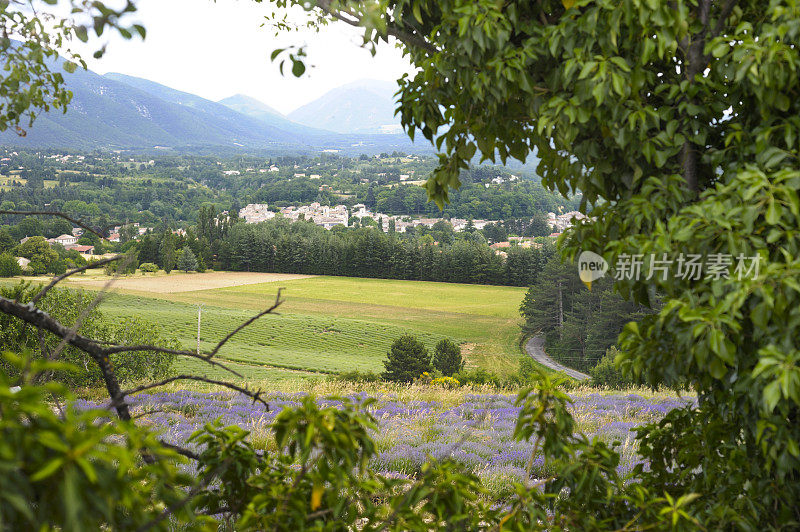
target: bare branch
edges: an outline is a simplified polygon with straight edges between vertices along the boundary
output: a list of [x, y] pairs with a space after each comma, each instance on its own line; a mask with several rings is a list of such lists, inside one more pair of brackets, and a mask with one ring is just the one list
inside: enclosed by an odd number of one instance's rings
[[[62, 342], [58, 345], [52, 354], [52, 359], [57, 358], [66, 346], [68, 341], [71, 336], [77, 333], [83, 322], [97, 305], [102, 301], [107, 291], [120, 276], [118, 271], [113, 277], [106, 282], [102, 290], [100, 290], [93, 300], [80, 314], [73, 325], [70, 329], [70, 337], [62, 337]], [[126, 257], [123, 264], [123, 269], [129, 265], [132, 259], [131, 257]]]
[[277, 292], [276, 299], [272, 306], [247, 320], [235, 329], [219, 342], [215, 347], [205, 358], [211, 359], [233, 336], [257, 320], [266, 315], [274, 312], [283, 302], [281, 295], [283, 288], [279, 288]]
[[[107, 356], [103, 354], [103, 349], [97, 342], [72, 331], [31, 303], [25, 304], [0, 296], [0, 311], [18, 318], [32, 325], [45, 330], [61, 338], [90, 356], [99, 365], [109, 395], [114, 401], [119, 398], [121, 391], [120, 387]], [[115, 407], [120, 418], [124, 420], [130, 420], [130, 415], [128, 407], [124, 400]]]
[[[121, 396], [127, 396], [151, 389], [163, 386], [172, 382], [183, 380], [189, 380], [221, 386], [235, 391], [251, 398], [254, 402], [261, 402], [269, 411], [269, 406], [267, 402], [262, 399], [263, 391], [254, 392], [245, 388], [232, 383], [195, 375], [182, 374], [170, 377], [157, 382], [139, 386], [135, 388], [121, 392]], [[114, 406], [113, 402], [108, 406]]]
[[[125, 346], [113, 345], [110, 347], [103, 348], [103, 352], [106, 356], [125, 352], [146, 351], [154, 353], [169, 354], [180, 356], [186, 356], [200, 360], [214, 367], [218, 367], [230, 373], [234, 376], [241, 378], [243, 377], [240, 373], [220, 363], [213, 360], [204, 354], [198, 355], [195, 351], [179, 350], [144, 344], [142, 345], [131, 345]], [[108, 345], [108, 342], [98, 342], [97, 344]]]
[[187, 458], [197, 461], [200, 459], [200, 455], [190, 450], [174, 444], [167, 442], [163, 440], [158, 441], [165, 447], [170, 449]]
[[263, 404], [269, 412], [269, 404], [262, 398], [263, 392], [259, 391], [254, 392], [235, 384], [200, 376], [181, 374], [164, 379], [158, 382], [142, 385], [132, 389], [120, 392], [118, 400], [113, 400], [106, 406], [115, 407], [119, 400], [125, 400], [124, 397], [147, 390], [163, 386], [172, 382], [183, 380], [188, 380], [217, 385], [236, 391], [251, 398], [255, 402]]
[[278, 289], [274, 304], [265, 310], [252, 317], [240, 325], [219, 342], [210, 353], [200, 354], [193, 351], [181, 350], [177, 350], [149, 345], [134, 345], [122, 346], [116, 345], [102, 349], [105, 356], [124, 352], [143, 351], [149, 351], [159, 353], [187, 356], [198, 359], [215, 366], [218, 366], [230, 372], [236, 376], [241, 377], [239, 373], [234, 370], [216, 362], [212, 359], [229, 340], [239, 332], [260, 318], [268, 314], [272, 314], [284, 302], [281, 298], [282, 289]]

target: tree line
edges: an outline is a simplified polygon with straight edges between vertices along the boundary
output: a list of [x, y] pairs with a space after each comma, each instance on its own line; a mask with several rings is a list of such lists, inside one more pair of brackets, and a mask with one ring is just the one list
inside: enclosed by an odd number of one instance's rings
[[534, 282], [554, 250], [551, 244], [542, 244], [542, 248], [509, 247], [505, 258], [495, 253], [480, 232], [453, 233], [451, 227], [445, 223], [419, 234], [386, 233], [374, 227], [348, 229], [341, 226], [328, 231], [310, 222], [293, 222], [278, 218], [260, 224], [222, 223], [210, 222], [212, 209], [198, 213], [199, 224], [184, 235], [175, 235], [171, 231], [157, 232], [144, 236], [134, 250], [137, 254], [138, 263], [153, 263], [168, 271], [176, 266], [175, 251], [189, 248], [202, 268], [211, 267], [217, 270], [292, 273], [520, 286], [528, 286]]

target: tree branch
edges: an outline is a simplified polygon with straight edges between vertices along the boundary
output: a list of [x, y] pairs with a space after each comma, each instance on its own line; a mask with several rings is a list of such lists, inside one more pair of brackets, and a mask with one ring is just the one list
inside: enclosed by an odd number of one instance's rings
[[144, 345], [135, 345], [123, 346], [115, 345], [103, 348], [103, 353], [106, 355], [119, 354], [117, 353], [140, 351], [147, 351], [155, 353], [168, 354], [191, 357], [205, 362], [214, 367], [219, 367], [239, 378], [243, 377], [240, 373], [220, 363], [213, 360], [205, 354], [198, 354], [194, 351], [170, 349], [157, 346], [142, 344]]
[[[231, 383], [205, 377], [185, 374], [181, 374], [164, 379], [158, 382], [143, 385], [121, 392], [119, 397], [122, 399], [127, 396], [154, 388], [160, 387], [175, 381], [184, 380], [189, 380], [222, 386], [238, 392], [251, 398], [254, 403], [258, 402], [264, 405], [269, 412], [269, 407], [268, 403], [262, 399], [263, 391], [258, 391], [254, 392], [247, 389]], [[106, 406], [111, 407], [115, 406], [115, 402], [113, 401]]]
[[219, 342], [211, 352], [207, 356], [208, 359], [212, 358], [233, 336], [257, 320], [266, 315], [274, 312], [283, 302], [281, 298], [283, 288], [279, 288], [276, 297], [275, 301], [272, 306], [247, 320], [235, 329]]
[[[120, 396], [121, 390], [108, 358], [103, 352], [102, 347], [95, 341], [72, 331], [31, 303], [25, 304], [5, 298], [0, 295], [0, 311], [18, 318], [32, 325], [48, 331], [64, 340], [68, 339], [68, 343], [88, 354], [99, 366], [109, 395], [115, 402]], [[120, 418], [124, 420], [131, 420], [128, 406], [123, 400], [115, 408]]]
[[713, 32], [710, 36], [712, 39], [720, 35], [726, 23], [734, 8], [738, 2], [738, 0], [727, 0], [721, 11], [720, 15], [715, 25]]
[[[688, 37], [680, 42], [685, 53], [684, 75], [691, 84], [695, 77], [702, 72], [705, 64], [703, 53], [708, 29], [711, 4], [711, 0], [698, 0], [696, 16], [702, 25], [702, 29], [689, 41]], [[684, 180], [689, 191], [696, 195], [699, 191], [697, 155], [689, 138], [691, 136], [686, 134], [687, 138], [683, 145], [681, 154]]]
[[[387, 23], [386, 30], [387, 35], [394, 37], [406, 44], [426, 51], [430, 54], [434, 54], [439, 51], [436, 47], [427, 41], [422, 37]], [[354, 13], [333, 8], [330, 0], [317, 0], [315, 5], [327, 14], [338, 20], [355, 27], [364, 28], [366, 27], [362, 24], [363, 18]], [[353, 18], [346, 18], [348, 16]]]

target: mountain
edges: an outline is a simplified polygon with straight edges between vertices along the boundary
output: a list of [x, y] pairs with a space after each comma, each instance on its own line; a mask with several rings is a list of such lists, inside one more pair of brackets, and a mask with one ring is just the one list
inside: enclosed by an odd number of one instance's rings
[[[278, 114], [270, 114], [271, 107], [243, 96], [230, 97], [226, 103], [240, 108], [244, 113], [230, 107], [144, 79], [120, 74], [99, 75], [91, 71], [79, 70], [72, 74], [63, 73], [67, 86], [74, 94], [66, 114], [56, 111], [40, 114], [32, 127], [26, 127], [27, 136], [21, 137], [10, 131], [0, 133], [0, 145], [34, 149], [53, 148], [82, 150], [95, 149], [141, 149], [166, 148], [199, 151], [206, 153], [225, 151], [272, 152], [304, 152], [331, 149], [347, 154], [390, 152], [396, 150], [411, 152], [430, 152], [430, 146], [414, 146], [405, 135], [348, 135], [302, 125]], [[60, 65], [49, 65], [53, 71], [60, 71]]]
[[241, 94], [236, 95], [220, 100], [216, 102], [240, 113], [260, 120], [264, 122], [269, 123], [277, 118], [286, 120], [286, 118], [283, 114], [266, 104], [254, 98]]
[[287, 117], [292, 121], [309, 126], [344, 133], [370, 134], [381, 133], [401, 133], [399, 121], [394, 115], [395, 108], [394, 95], [398, 88], [396, 83], [373, 80], [361, 80], [332, 90], [315, 100], [290, 113]]
[[[254, 121], [261, 124], [261, 130], [265, 124], [271, 133], [279, 136], [288, 134], [287, 141], [301, 143], [324, 143], [333, 137], [332, 132], [311, 128], [295, 123], [277, 113], [269, 118], [244, 113], [220, 102], [214, 102], [190, 93], [183, 92], [149, 80], [118, 73], [108, 73], [104, 77], [136, 88], [168, 102], [192, 109], [193, 111], [218, 124], [225, 124], [234, 130], [239, 131], [245, 128], [249, 130], [254, 127]], [[269, 110], [278, 113], [266, 105], [252, 99], [254, 103], [259, 104], [261, 111]]]
[[[21, 138], [11, 131], [0, 134], [0, 142], [7, 145], [36, 148], [45, 147], [81, 149], [110, 148], [150, 148], [157, 147], [214, 146], [236, 148], [293, 148], [343, 143], [348, 140], [334, 133], [309, 128], [284, 119], [277, 119], [271, 124], [239, 113], [223, 105], [143, 79], [119, 74], [99, 75], [91, 71], [79, 70], [72, 74], [64, 74], [67, 86], [74, 94], [66, 114], [58, 112], [40, 113], [34, 125], [27, 129], [27, 135]], [[51, 65], [51, 69], [58, 72], [60, 65]]]

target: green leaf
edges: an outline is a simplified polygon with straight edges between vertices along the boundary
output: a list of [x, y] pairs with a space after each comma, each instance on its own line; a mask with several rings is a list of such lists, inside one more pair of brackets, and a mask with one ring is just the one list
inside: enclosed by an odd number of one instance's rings
[[767, 385], [764, 389], [763, 394], [764, 401], [768, 411], [772, 412], [774, 410], [781, 398], [780, 382], [776, 380]]
[[769, 197], [768, 204], [766, 211], [765, 216], [765, 221], [771, 225], [776, 225], [779, 223], [781, 216], [781, 208], [777, 204], [773, 197]]
[[302, 76], [306, 69], [305, 64], [301, 61], [293, 59], [292, 74], [296, 77]]
[[31, 476], [31, 481], [37, 482], [46, 478], [56, 473], [61, 467], [64, 463], [64, 457], [59, 457], [53, 459], [48, 462], [38, 471]]
[[712, 57], [719, 58], [725, 55], [731, 49], [730, 45], [726, 42], [721, 42], [714, 46], [712, 50]]

